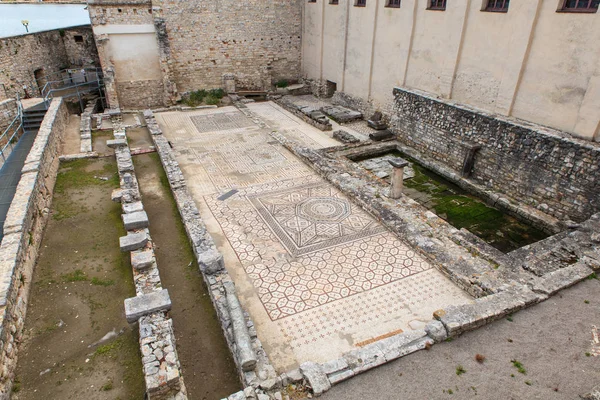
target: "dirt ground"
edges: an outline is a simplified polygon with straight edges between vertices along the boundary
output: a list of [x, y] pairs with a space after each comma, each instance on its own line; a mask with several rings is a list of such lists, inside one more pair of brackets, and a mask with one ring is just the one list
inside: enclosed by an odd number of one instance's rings
[[211, 301], [190, 247], [158, 156], [154, 153], [134, 156], [134, 163], [143, 198], [144, 206], [150, 221], [150, 230], [155, 246], [156, 255], [163, 287], [168, 289], [172, 302], [170, 314], [173, 319], [177, 349], [189, 398], [193, 400], [202, 399], [210, 400], [224, 398], [242, 388], [236, 373], [236, 369]]
[[115, 152], [106, 145], [106, 141], [113, 139], [113, 131], [109, 130], [98, 130], [96, 131], [92, 131], [92, 150], [96, 152], [101, 156], [111, 156]]
[[33, 280], [24, 333], [24, 339], [20, 346], [13, 398], [18, 400], [35, 399], [143, 399], [144, 387], [137, 329], [129, 326], [124, 318], [123, 299], [135, 295], [129, 258], [119, 250], [118, 238], [125, 233], [120, 218], [120, 205], [110, 201], [111, 190], [118, 185], [115, 158], [80, 160], [61, 164], [52, 206], [52, 213], [45, 231]]
[[65, 155], [76, 154], [80, 153], [80, 147], [81, 143], [80, 134], [80, 115], [71, 114], [65, 131], [64, 140], [62, 150], [62, 154]]
[[[600, 328], [600, 281], [594, 279], [585, 281], [561, 293], [542, 303], [448, 342], [435, 345], [428, 351], [421, 351], [370, 371], [334, 387], [321, 398], [325, 400], [404, 399], [514, 399], [533, 400], [578, 399], [581, 394], [589, 393], [593, 387], [600, 385], [600, 357], [594, 357], [592, 349], [592, 324]], [[474, 358], [479, 353], [486, 359], [481, 363]]]

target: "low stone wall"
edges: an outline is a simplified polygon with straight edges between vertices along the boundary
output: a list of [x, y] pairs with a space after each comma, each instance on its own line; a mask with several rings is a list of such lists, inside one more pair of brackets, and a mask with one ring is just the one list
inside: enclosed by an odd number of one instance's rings
[[92, 127], [92, 115], [97, 111], [99, 103], [99, 99], [95, 99], [88, 101], [86, 107], [81, 115], [80, 128], [80, 137], [81, 141], [80, 146], [80, 153], [88, 153], [92, 152], [92, 137], [91, 133]]
[[113, 192], [112, 199], [121, 203], [123, 213], [122, 218], [128, 236], [120, 237], [120, 246], [122, 251], [130, 253], [136, 296], [125, 300], [125, 316], [129, 323], [139, 321], [140, 346], [147, 398], [151, 400], [164, 400], [169, 399], [186, 400], [187, 396], [176, 348], [172, 321], [168, 313], [171, 303], [167, 290], [162, 288], [159, 271], [154, 252], [154, 245], [148, 228], [149, 220], [144, 209], [129, 147], [126, 138], [126, 133], [120, 113], [113, 113], [111, 117], [115, 140], [107, 141], [107, 145], [114, 148], [121, 187]]
[[300, 111], [298, 107], [292, 103], [282, 98], [274, 100], [274, 102], [301, 119], [305, 122], [323, 131], [332, 131], [332, 126], [329, 120], [328, 124], [322, 123], [314, 119]]
[[600, 174], [600, 145], [586, 141], [575, 139], [562, 132], [530, 123], [490, 114], [404, 88], [395, 88], [395, 100], [390, 127], [397, 135], [399, 141], [449, 166], [455, 170], [461, 171], [467, 150], [465, 144], [481, 146], [476, 154], [471, 174], [472, 179], [489, 188], [508, 195], [562, 220], [569, 218], [578, 221], [583, 221], [600, 210]]
[[21, 339], [34, 267], [52, 199], [52, 194], [58, 170], [61, 141], [68, 119], [67, 108], [61, 98], [55, 98], [50, 105], [22, 170], [22, 176], [19, 183], [4, 226], [4, 235], [0, 248], [0, 390], [0, 399], [6, 399], [10, 397], [17, 360], [17, 346]]

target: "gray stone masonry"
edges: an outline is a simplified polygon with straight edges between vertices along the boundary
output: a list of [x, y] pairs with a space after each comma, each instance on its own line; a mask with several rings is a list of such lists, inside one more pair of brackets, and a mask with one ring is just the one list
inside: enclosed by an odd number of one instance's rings
[[155, 263], [155, 258], [153, 250], [139, 250], [137, 251], [131, 251], [131, 263], [132, 267], [136, 270], [142, 270], [146, 269], [150, 267]]
[[236, 355], [244, 372], [252, 371], [256, 367], [257, 359], [256, 355], [252, 347], [251, 339], [248, 330], [243, 310], [236, 295], [233, 282], [228, 282], [224, 285], [225, 289], [229, 312], [233, 329], [233, 334], [236, 347]]
[[130, 213], [122, 214], [122, 219], [126, 230], [133, 230], [147, 228], [149, 225], [148, 217], [145, 211], [137, 211]]
[[167, 289], [162, 289], [162, 290], [139, 296], [129, 298], [124, 301], [126, 318], [129, 323], [136, 322], [140, 317], [151, 314], [158, 311], [167, 311], [171, 309], [171, 301]]
[[92, 126], [92, 120], [91, 116], [95, 113], [99, 105], [99, 100], [98, 98], [88, 101], [86, 107], [81, 115], [80, 128], [80, 153], [87, 153], [92, 152], [92, 138], [91, 134]]
[[110, 148], [114, 148], [113, 149], [118, 147], [127, 146], [127, 141], [124, 139], [112, 139], [106, 141], [106, 145]]
[[339, 123], [345, 123], [350, 122], [356, 120], [362, 119], [363, 115], [361, 112], [353, 110], [340, 106], [329, 105], [331, 106], [325, 106], [321, 108], [321, 111], [334, 120]]
[[343, 130], [338, 130], [334, 132], [333, 133], [333, 138], [343, 143], [348, 144], [356, 143], [360, 142], [360, 140], [351, 134]]
[[22, 340], [22, 333], [27, 310], [28, 298], [39, 248], [50, 210], [53, 190], [59, 166], [59, 156], [61, 144], [68, 118], [67, 107], [61, 98], [54, 98], [50, 104], [25, 163], [14, 197], [7, 214], [4, 226], [4, 236], [0, 245], [0, 398], [8, 399], [11, 395], [17, 362], [18, 345]]
[[323, 131], [328, 131], [332, 130], [332, 125], [330, 120], [320, 111], [314, 108], [306, 106], [299, 106], [294, 104], [284, 97], [273, 101], [307, 123]]
[[140, 249], [144, 247], [149, 240], [148, 235], [146, 231], [142, 231], [140, 232], [132, 233], [128, 233], [126, 236], [120, 237], [119, 241], [120, 243], [120, 248], [122, 252], [126, 252]]
[[172, 305], [167, 290], [162, 288], [158, 267], [154, 253], [154, 244], [147, 228], [149, 221], [142, 202], [138, 184], [120, 113], [114, 111], [110, 116], [115, 139], [120, 144], [114, 147], [121, 188], [111, 194], [112, 200], [121, 202], [123, 212], [122, 216], [125, 227], [128, 231], [128, 235], [121, 238], [121, 250], [131, 251], [130, 255], [136, 292], [136, 296], [125, 300], [126, 317], [129, 323], [139, 320], [140, 344], [147, 399], [152, 400], [186, 400], [187, 396], [175, 346], [175, 338], [171, 320], [167, 312]]
[[141, 201], [133, 201], [135, 202], [127, 203], [123, 203], [122, 206], [122, 210], [125, 214], [138, 212], [144, 210], [143, 205]]
[[479, 145], [470, 170], [471, 178], [477, 183], [495, 191], [508, 195], [557, 218], [581, 221], [600, 211], [600, 173], [600, 144], [574, 138], [563, 132], [531, 123], [480, 111], [414, 90], [405, 88], [395, 88], [394, 93], [395, 99], [389, 127], [404, 144], [441, 162], [458, 173], [462, 172], [466, 155], [474, 145]]

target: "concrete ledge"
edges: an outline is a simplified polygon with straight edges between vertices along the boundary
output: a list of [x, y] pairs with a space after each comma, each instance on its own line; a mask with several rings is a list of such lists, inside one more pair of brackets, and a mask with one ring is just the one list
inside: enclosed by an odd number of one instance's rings
[[137, 250], [145, 246], [149, 239], [147, 233], [144, 231], [140, 232], [134, 233], [128, 233], [127, 236], [120, 237], [119, 241], [120, 243], [120, 248], [122, 252]]
[[158, 311], [167, 311], [171, 309], [171, 301], [167, 289], [162, 289], [162, 290], [147, 294], [126, 299], [124, 302], [126, 319], [130, 323], [136, 322], [140, 317], [151, 314]]

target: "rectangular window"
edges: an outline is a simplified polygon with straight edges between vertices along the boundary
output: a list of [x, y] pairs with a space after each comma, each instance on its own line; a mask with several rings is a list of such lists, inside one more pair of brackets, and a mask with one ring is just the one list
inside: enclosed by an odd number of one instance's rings
[[329, 3], [330, 4], [334, 5], [338, 5], [339, 4], [339, 0], [330, 0]]
[[308, 3], [316, 3], [316, 0], [308, 0]]
[[365, 7], [366, 5], [366, 0], [355, 0], [355, 6], [358, 7]]
[[83, 43], [83, 36], [79, 35], [74, 35], [73, 37], [75, 42], [79, 43]]
[[488, 0], [487, 5], [485, 9], [485, 11], [494, 12], [507, 12], [509, 7], [509, 1], [511, 0]]
[[445, 10], [446, 8], [446, 0], [429, 0], [429, 5], [427, 9], [432, 10]]
[[562, 8], [561, 6], [558, 11], [567, 12], [574, 12], [593, 13], [597, 12], [600, 4], [600, 0], [563, 0]]
[[386, 7], [395, 8], [400, 8], [401, 4], [401, 0], [387, 0], [386, 3]]

